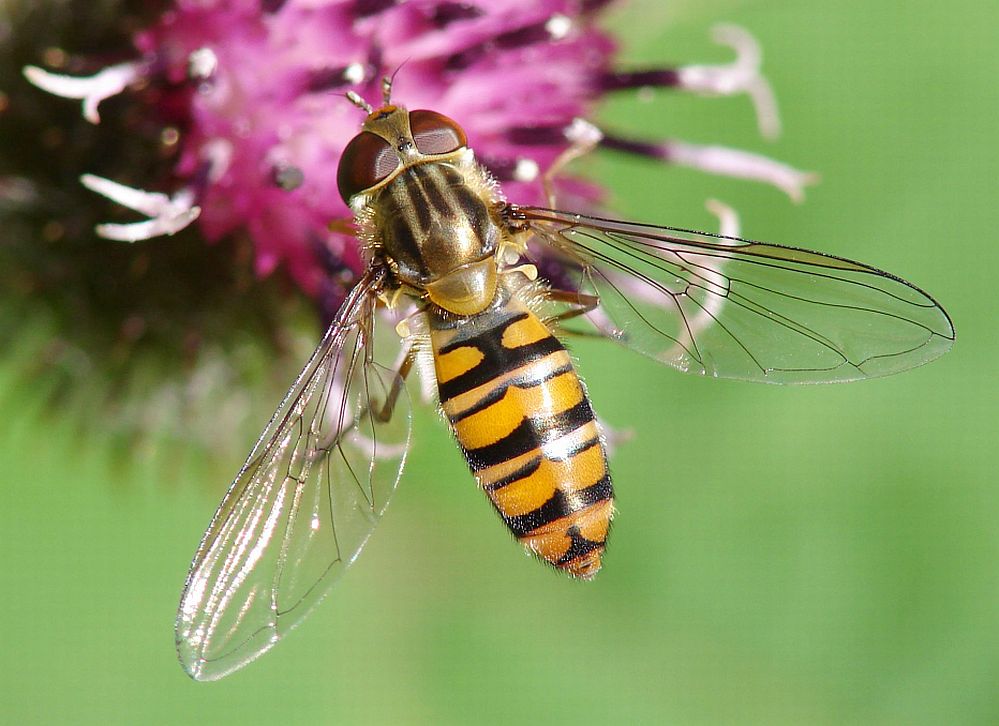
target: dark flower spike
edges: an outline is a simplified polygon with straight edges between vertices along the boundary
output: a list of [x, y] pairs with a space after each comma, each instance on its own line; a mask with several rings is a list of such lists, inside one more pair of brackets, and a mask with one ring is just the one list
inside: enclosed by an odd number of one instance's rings
[[[478, 157], [497, 175], [510, 199], [525, 204], [542, 204], [553, 173], [579, 146], [579, 131], [585, 127], [589, 145], [622, 150], [712, 172], [771, 183], [798, 200], [813, 176], [748, 152], [674, 142], [635, 142], [608, 135], [585, 120], [605, 93], [631, 87], [668, 86], [710, 95], [748, 93], [755, 103], [761, 131], [769, 137], [779, 129], [771, 91], [760, 73], [760, 52], [750, 34], [728, 25], [715, 29], [714, 38], [736, 50], [735, 61], [721, 65], [693, 65], [657, 71], [615, 73], [611, 67], [615, 43], [591, 21], [607, 0], [552, 0], [526, 5], [506, 0], [494, 3], [288, 0], [268, 3], [176, 0], [167, 13], [133, 38], [140, 57], [110, 67], [89, 78], [75, 78], [26, 67], [27, 79], [54, 94], [83, 100], [85, 117], [96, 124], [100, 102], [131, 87], [141, 87], [148, 128], [169, 127], [178, 136], [171, 195], [147, 192], [88, 175], [87, 187], [146, 214], [148, 219], [131, 224], [98, 226], [98, 235], [133, 240], [173, 233], [194, 222], [210, 241], [243, 229], [254, 242], [256, 274], [264, 277], [282, 264], [301, 288], [313, 297], [327, 297], [326, 260], [334, 258], [357, 276], [363, 265], [354, 239], [329, 221], [351, 217], [336, 188], [337, 159], [357, 128], [357, 115], [331, 95], [349, 92], [363, 98], [377, 97], [381, 76], [406, 64], [397, 95], [410, 108], [429, 108], [460, 120]], [[558, 190], [582, 206], [600, 199], [601, 189], [590, 182], [559, 175]], [[163, 188], [163, 180], [150, 179], [146, 187]], [[281, 170], [294, 170], [290, 183]]]

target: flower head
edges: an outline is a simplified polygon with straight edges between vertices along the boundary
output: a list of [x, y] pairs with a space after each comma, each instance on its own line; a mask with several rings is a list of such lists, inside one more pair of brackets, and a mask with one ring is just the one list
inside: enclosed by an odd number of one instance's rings
[[[157, 21], [134, 37], [138, 58], [106, 69], [87, 82], [50, 76], [37, 69], [26, 70], [33, 82], [51, 91], [83, 99], [86, 116], [96, 121], [99, 101], [137, 81], [147, 85], [148, 113], [181, 136], [175, 173], [191, 209], [165, 204], [166, 219], [155, 215], [131, 232], [116, 225], [116, 238], [135, 238], [176, 231], [178, 220], [197, 221], [210, 241], [244, 229], [254, 241], [256, 271], [265, 276], [282, 264], [305, 292], [336, 304], [361, 268], [361, 258], [346, 224], [351, 214], [335, 190], [339, 153], [359, 128], [358, 110], [337, 97], [349, 90], [369, 98], [377, 97], [382, 75], [396, 73], [396, 97], [409, 108], [430, 108], [460, 120], [478, 157], [502, 183], [509, 198], [522, 203], [545, 203], [541, 178], [574, 142], [574, 133], [606, 92], [653, 85], [679, 87], [706, 94], [750, 93], [757, 107], [762, 132], [771, 135], [778, 130], [772, 96], [759, 71], [759, 50], [745, 31], [725, 25], [716, 30], [716, 39], [737, 49], [737, 60], [729, 65], [617, 72], [612, 69], [615, 42], [592, 21], [605, 3], [593, 0], [548, 0], [538, 3], [363, 0], [341, 1], [178, 0]], [[725, 173], [770, 181], [797, 198], [809, 177], [758, 155], [675, 142], [629, 141], [610, 134], [597, 135], [604, 146]], [[560, 186], [577, 197], [596, 199], [599, 189], [581, 180], [563, 177]]]
[[[39, 93], [20, 87], [0, 99], [0, 125], [13, 121], [35, 144], [36, 169], [0, 167], [0, 212], [22, 210], [4, 223], [24, 242], [0, 248], [0, 278], [14, 297], [13, 311], [32, 295], [55, 322], [41, 358], [66, 377], [63, 389], [72, 390], [104, 370], [117, 428], [123, 432], [161, 430], [166, 424], [175, 436], [204, 438], [206, 431], [191, 431], [192, 408], [232, 406], [260, 366], [253, 361], [283, 353], [290, 368], [314, 341], [314, 330], [292, 341], [287, 333], [296, 302], [273, 271], [282, 270], [329, 318], [359, 274], [363, 261], [335, 181], [340, 152], [359, 129], [363, 114], [343, 97], [350, 90], [369, 100], [379, 98], [381, 76], [395, 74], [393, 99], [413, 110], [428, 107], [460, 122], [477, 157], [501, 183], [507, 198], [520, 204], [545, 204], [552, 177], [562, 205], [583, 211], [600, 201], [600, 186], [569, 174], [562, 163], [576, 151], [593, 146], [769, 183], [797, 199], [812, 176], [748, 151], [645, 137], [637, 140], [593, 124], [594, 114], [606, 95], [658, 87], [710, 96], [744, 92], [753, 101], [762, 135], [773, 136], [779, 128], [772, 93], [760, 71], [760, 49], [745, 31], [723, 25], [714, 38], [735, 51], [731, 64], [616, 69], [616, 41], [596, 24], [608, 0], [546, 0], [536, 3], [422, 0], [171, 0], [145, 5], [140, 19], [87, 14], [100, 32], [65, 14], [74, 6], [41, 1], [12, 34], [0, 37], [0, 63], [44, 63], [23, 68], [29, 82], [53, 94], [80, 100], [85, 123], [70, 125]], [[87, 187], [126, 210], [117, 223], [96, 225], [97, 235], [126, 242], [185, 231], [177, 242], [128, 250], [87, 238], [93, 201], [76, 202], [59, 183], [70, 169]], [[558, 284], [561, 271], [554, 260], [538, 260], [545, 277]], [[207, 441], [221, 442], [215, 434], [245, 417], [233, 415], [209, 431]], [[59, 47], [80, 37], [92, 38], [76, 55]], [[197, 235], [226, 242], [210, 252], [202, 250]], [[142, 389], [141, 404], [124, 392]]]

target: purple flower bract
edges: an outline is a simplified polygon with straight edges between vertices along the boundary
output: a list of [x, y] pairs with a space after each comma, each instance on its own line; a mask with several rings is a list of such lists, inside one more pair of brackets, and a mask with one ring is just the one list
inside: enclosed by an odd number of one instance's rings
[[[615, 44], [590, 24], [580, 3], [555, 0], [530, 4], [496, 1], [479, 5], [421, 0], [406, 3], [288, 0], [265, 11], [257, 0], [181, 0], [154, 26], [137, 35], [149, 77], [166, 81], [158, 106], [166, 120], [180, 127], [183, 147], [176, 173], [195, 189], [202, 231], [212, 240], [244, 227], [255, 241], [257, 273], [266, 275], [282, 262], [302, 289], [317, 296], [333, 271], [322, 259], [357, 272], [362, 264], [355, 240], [343, 231], [325, 232], [330, 222], [352, 216], [335, 190], [339, 153], [358, 130], [363, 114], [341, 96], [350, 88], [368, 99], [379, 99], [381, 76], [396, 72], [394, 99], [408, 107], [433, 109], [460, 120], [479, 159], [503, 181], [506, 194], [522, 204], [544, 201], [538, 177], [569, 144], [564, 135], [532, 131], [564, 128], [589, 113], [600, 92], [593, 81], [606, 73]], [[300, 171], [301, 184], [290, 190], [280, 180], [287, 169]], [[596, 187], [576, 187], [593, 195]]]

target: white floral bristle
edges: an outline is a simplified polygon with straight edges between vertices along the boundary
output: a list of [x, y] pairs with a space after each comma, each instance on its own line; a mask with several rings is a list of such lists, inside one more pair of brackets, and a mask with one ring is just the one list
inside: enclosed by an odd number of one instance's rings
[[141, 222], [122, 224], [99, 224], [95, 229], [98, 236], [117, 241], [135, 242], [165, 235], [173, 235], [193, 223], [201, 213], [200, 207], [194, 205], [194, 195], [189, 189], [183, 189], [172, 197], [156, 192], [150, 192], [126, 186], [105, 178], [90, 174], [83, 174], [79, 180], [85, 187], [121, 205], [151, 218]]
[[191, 78], [203, 80], [212, 77], [215, 73], [218, 67], [218, 58], [215, 52], [209, 47], [202, 47], [192, 52], [188, 59], [188, 70]]
[[662, 145], [663, 156], [673, 163], [720, 175], [768, 183], [783, 191], [795, 204], [804, 201], [804, 188], [817, 182], [819, 178], [817, 173], [803, 171], [765, 156], [729, 147], [709, 145], [699, 145], [674, 141]]
[[342, 75], [343, 79], [349, 83], [357, 85], [361, 84], [365, 79], [365, 65], [359, 62], [354, 62], [347, 65], [344, 69]]
[[736, 25], [722, 24], [712, 28], [712, 38], [716, 43], [730, 47], [735, 51], [736, 57], [731, 63], [714, 65], [691, 65], [682, 67], [677, 70], [680, 85], [689, 90], [710, 95], [733, 95], [745, 92], [753, 102], [760, 134], [769, 140], [778, 137], [781, 129], [775, 96], [769, 83], [762, 73], [762, 52], [756, 39], [746, 30]]
[[551, 16], [545, 24], [545, 28], [553, 40], [559, 40], [565, 38], [570, 32], [573, 26], [572, 20], [568, 16], [561, 14], [556, 14]]
[[130, 62], [107, 67], [90, 77], [79, 77], [52, 73], [35, 66], [25, 66], [22, 71], [26, 79], [34, 85], [54, 95], [83, 101], [83, 116], [94, 125], [100, 122], [98, 107], [103, 100], [120, 93], [141, 76], [142, 63]]
[[537, 162], [528, 158], [518, 158], [513, 171], [513, 177], [516, 181], [525, 182], [531, 182], [538, 178], [540, 172], [540, 168]]
[[566, 139], [574, 145], [589, 147], [593, 147], [601, 141], [603, 137], [603, 132], [594, 124], [582, 118], [576, 117], [572, 122], [564, 131]]
[[705, 203], [705, 208], [718, 219], [719, 225], [719, 234], [724, 237], [730, 237], [735, 238], [741, 236], [741, 229], [740, 218], [736, 210], [730, 206], [716, 199], [708, 199]]

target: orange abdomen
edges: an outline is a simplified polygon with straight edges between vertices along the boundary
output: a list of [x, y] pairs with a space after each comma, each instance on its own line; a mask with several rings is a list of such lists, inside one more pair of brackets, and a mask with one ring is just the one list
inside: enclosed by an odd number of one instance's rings
[[514, 535], [534, 553], [573, 576], [590, 578], [599, 570], [613, 508], [613, 493], [605, 452], [587, 395], [562, 344], [553, 336], [543, 322], [517, 298], [509, 298], [503, 306], [466, 319], [450, 320], [430, 314], [431, 337], [441, 405], [474, 475]]

